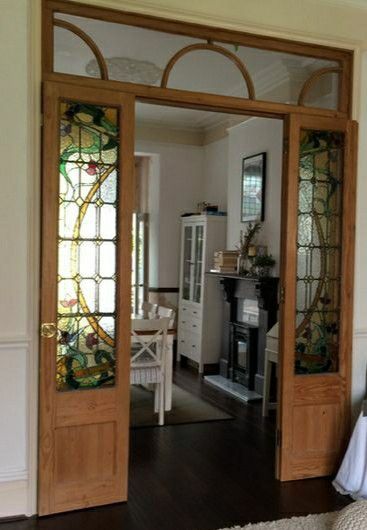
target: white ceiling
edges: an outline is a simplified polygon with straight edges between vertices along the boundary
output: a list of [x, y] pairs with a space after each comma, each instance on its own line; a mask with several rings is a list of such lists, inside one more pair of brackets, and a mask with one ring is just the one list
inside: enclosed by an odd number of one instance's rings
[[[105, 58], [118, 57], [126, 57], [139, 61], [149, 61], [163, 70], [169, 60], [177, 51], [190, 44], [203, 41], [184, 36], [173, 35], [139, 28], [67, 15], [57, 14], [57, 18], [64, 18], [83, 29], [97, 43]], [[300, 88], [310, 74], [314, 70], [333, 63], [309, 58], [225, 44], [224, 46], [244, 62], [253, 80], [257, 98], [294, 103]], [[173, 69], [168, 83], [168, 87], [222, 94], [248, 97], [244, 81], [238, 69], [223, 56], [207, 51], [198, 51], [184, 56]], [[137, 105], [137, 120], [142, 123], [195, 130], [205, 130], [216, 125], [226, 119], [225, 115], [208, 112], [151, 105]], [[95, 58], [88, 47], [75, 35], [61, 28], [55, 28], [55, 71], [87, 76], [86, 67]], [[330, 91], [334, 91], [336, 83], [329, 82], [327, 87], [324, 83], [323, 96], [330, 97]]]

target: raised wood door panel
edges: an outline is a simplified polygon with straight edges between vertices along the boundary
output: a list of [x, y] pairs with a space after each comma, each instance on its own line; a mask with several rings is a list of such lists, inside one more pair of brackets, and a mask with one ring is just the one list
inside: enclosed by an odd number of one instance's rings
[[131, 303], [131, 225], [133, 200], [134, 136], [134, 98], [107, 91], [47, 82], [44, 87], [43, 173], [42, 192], [42, 261], [40, 399], [39, 464], [39, 494], [38, 513], [42, 515], [127, 500], [129, 421], [130, 325]]
[[357, 137], [357, 123], [345, 120], [317, 118], [292, 115], [285, 121], [285, 139], [282, 224], [282, 301], [280, 313], [280, 370], [277, 455], [277, 475], [282, 481], [329, 475], [335, 472], [343, 452], [350, 427], [350, 396], [351, 374], [355, 207], [355, 184]]

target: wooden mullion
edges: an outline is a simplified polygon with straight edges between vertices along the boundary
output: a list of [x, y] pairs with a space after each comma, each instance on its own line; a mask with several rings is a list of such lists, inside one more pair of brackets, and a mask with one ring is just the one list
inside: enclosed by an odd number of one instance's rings
[[[40, 322], [57, 323], [57, 287], [56, 283], [57, 271], [57, 237], [59, 170], [55, 162], [59, 155], [59, 144], [58, 140], [59, 124], [59, 101], [57, 88], [53, 85], [44, 87], [43, 100], [44, 117], [45, 121], [43, 140], [44, 144], [42, 166], [42, 198], [41, 202], [42, 214], [41, 277], [41, 291]], [[39, 503], [38, 507], [39, 513], [49, 513], [54, 510], [54, 498], [52, 485], [54, 481], [54, 469], [52, 463], [54, 438], [53, 433], [55, 425], [56, 381], [56, 340], [40, 337], [40, 408], [39, 469], [38, 492]]]
[[343, 214], [342, 237], [341, 290], [341, 298], [340, 302], [341, 310], [339, 364], [339, 372], [345, 383], [347, 397], [345, 405], [346, 409], [346, 414], [349, 415], [350, 409], [351, 380], [352, 376], [351, 370], [352, 366], [353, 330], [354, 275], [355, 257], [355, 234], [356, 212], [356, 185], [357, 163], [358, 139], [358, 124], [355, 122], [348, 122], [345, 137], [344, 169], [343, 200], [342, 208]]
[[354, 69], [353, 60], [343, 60], [341, 63], [342, 72], [339, 76], [338, 95], [338, 109], [342, 112], [346, 114], [349, 118], [352, 118], [352, 112], [353, 90], [353, 71]]
[[255, 100], [228, 96], [158, 87], [110, 80], [106, 81], [88, 77], [57, 73], [44, 74], [44, 81], [53, 81], [94, 88], [98, 88], [121, 92], [134, 95], [139, 99], [147, 103], [220, 112], [274, 118], [281, 118], [292, 113], [308, 116], [315, 116], [331, 118], [347, 118], [347, 114], [334, 110]]
[[[293, 394], [295, 330], [297, 250], [297, 243], [298, 203], [299, 142], [299, 131], [300, 115], [291, 115], [285, 120], [284, 139], [285, 146], [292, 141], [292, 148], [284, 147], [283, 155], [282, 200], [281, 239], [281, 289], [283, 293], [280, 309], [279, 351], [281, 355], [279, 370], [278, 400], [279, 408], [277, 416], [277, 429], [281, 434], [281, 444], [276, 447], [277, 478], [284, 480], [290, 478], [287, 462], [283, 462], [282, 455], [293, 443], [287, 426], [291, 421]], [[286, 395], [287, 399], [282, 398]]]
[[54, 69], [54, 37], [53, 14], [53, 10], [48, 4], [47, 0], [43, 0], [42, 7], [42, 72], [52, 72]]

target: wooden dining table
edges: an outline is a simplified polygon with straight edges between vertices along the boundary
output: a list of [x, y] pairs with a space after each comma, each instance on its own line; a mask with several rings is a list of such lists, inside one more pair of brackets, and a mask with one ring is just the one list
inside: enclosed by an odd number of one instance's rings
[[[172, 409], [172, 405], [173, 363], [173, 342], [176, 335], [176, 329], [172, 328], [169, 328], [167, 334], [166, 350], [165, 361], [165, 411], [168, 411]], [[147, 319], [147, 316], [140, 314], [131, 314], [131, 320], [142, 320]], [[139, 331], [138, 334], [148, 338], [154, 336], [149, 332]]]

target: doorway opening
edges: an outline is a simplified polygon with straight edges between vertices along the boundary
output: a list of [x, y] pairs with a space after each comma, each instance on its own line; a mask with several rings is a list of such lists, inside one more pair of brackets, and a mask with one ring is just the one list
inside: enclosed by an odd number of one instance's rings
[[[278, 120], [154, 105], [136, 102], [135, 159], [145, 161], [145, 197], [139, 192], [139, 199], [145, 206], [149, 252], [147, 263], [147, 296], [144, 301], [158, 308], [165, 307], [173, 311], [171, 348], [174, 368], [166, 374], [169, 386], [166, 404], [165, 424], [183, 424], [231, 418], [231, 414], [221, 408], [220, 403], [226, 397], [229, 403], [236, 399], [245, 406], [251, 401], [259, 415], [258, 420], [261, 424], [276, 401], [276, 369], [278, 352], [279, 290], [283, 140], [283, 121]], [[133, 386], [131, 397], [131, 423], [132, 427], [157, 425], [158, 417], [154, 405], [154, 384], [151, 389]], [[210, 387], [211, 398], [206, 402], [197, 395], [201, 386]], [[248, 252], [245, 262], [238, 259], [241, 244], [243, 256]], [[275, 415], [272, 409], [271, 416], [275, 434]]]
[[[352, 303], [351, 253], [342, 248], [341, 240], [353, 241], [353, 217], [344, 213], [354, 211], [355, 125], [347, 120], [350, 106], [348, 75], [352, 58], [344, 51], [266, 41], [221, 30], [217, 44], [214, 29], [183, 24], [177, 34], [166, 21], [113, 12], [98, 10], [88, 19], [89, 9], [59, 1], [45, 2], [45, 38], [52, 45], [45, 50], [45, 126], [43, 202], [54, 206], [43, 210], [44, 241], [42, 297], [40, 479], [40, 511], [41, 515], [83, 507], [127, 500], [128, 414], [130, 382], [151, 397], [151, 383], [156, 391], [149, 407], [162, 426], [171, 410], [174, 385], [213, 407], [204, 417], [230, 426], [230, 419], [210, 417], [231, 399], [253, 418], [259, 417], [251, 402], [262, 398], [266, 384], [274, 400], [275, 374], [266, 377], [266, 368], [278, 364], [277, 475], [282, 481], [326, 475], [335, 468], [347, 432], [350, 366], [350, 323]], [[282, 185], [266, 196], [277, 171], [268, 172], [274, 159], [260, 143], [273, 127], [261, 123], [283, 123], [283, 138], [279, 133]], [[285, 74], [275, 85], [260, 82], [272, 63]], [[276, 194], [281, 199], [277, 222], [266, 225]], [[250, 131], [247, 148], [239, 131], [259, 127], [258, 146], [249, 142], [257, 136]], [[193, 413], [188, 419], [172, 429], [198, 429]], [[138, 149], [134, 149], [134, 112], [138, 117], [136, 124]], [[320, 442], [317, 429], [322, 418], [324, 428]], [[282, 361], [275, 360], [277, 337]], [[188, 410], [199, 410], [195, 406], [180, 398]], [[141, 54], [147, 50], [154, 55], [147, 62]], [[207, 113], [223, 113], [218, 122]], [[122, 56], [119, 44], [134, 57]], [[85, 252], [89, 247], [95, 259], [89, 260]], [[82, 54], [74, 46], [82, 40]], [[104, 455], [102, 476], [99, 455]], [[67, 463], [76, 460], [80, 463], [78, 468]], [[169, 162], [162, 154], [173, 152]]]

